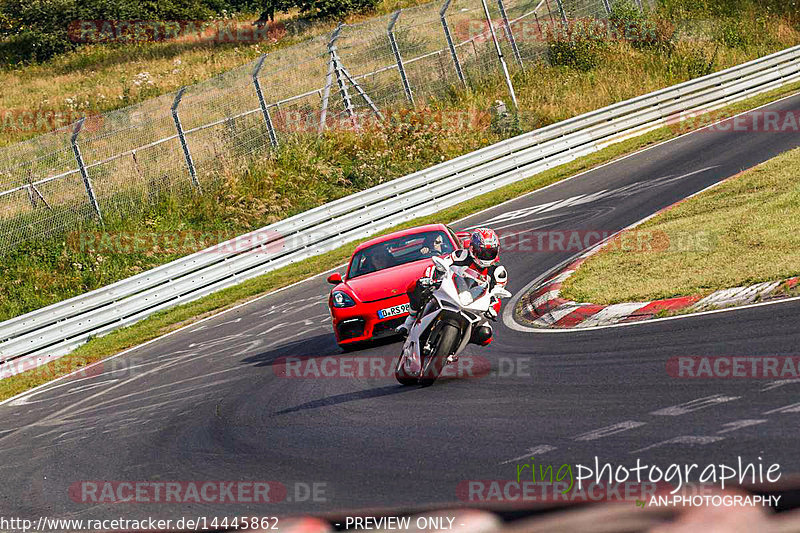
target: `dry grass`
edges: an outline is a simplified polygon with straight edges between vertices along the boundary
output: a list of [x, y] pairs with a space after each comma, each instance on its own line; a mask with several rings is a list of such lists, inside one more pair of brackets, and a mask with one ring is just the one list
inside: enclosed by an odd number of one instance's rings
[[632, 247], [612, 247], [599, 253], [589, 260], [564, 284], [564, 297], [583, 302], [609, 304], [632, 301], [643, 301], [680, 296], [709, 293], [720, 289], [783, 279], [800, 274], [800, 250], [797, 239], [800, 229], [800, 149], [794, 149], [754, 168], [654, 218], [638, 228], [645, 235], [653, 235], [669, 237], [669, 247], [658, 246], [651, 250]]
[[[306, 63], [312, 55], [325, 52], [321, 42], [308, 43], [310, 37], [328, 34], [335, 27], [331, 22], [300, 23], [297, 13], [277, 17], [290, 28], [287, 34], [265, 42], [249, 43], [168, 42], [119, 45], [90, 45], [42, 64], [0, 72], [0, 110], [56, 110], [70, 113], [72, 117], [85, 113], [98, 113], [120, 108], [175, 91], [181, 86], [202, 82], [251, 62], [263, 53], [277, 54], [280, 58], [274, 66], [268, 61], [265, 74], [276, 66], [304, 65], [300, 72], [290, 70], [269, 81], [273, 86], [292, 94], [324, 86], [325, 61]], [[746, 45], [718, 47], [714, 39], [714, 25], [681, 36], [686, 40], [669, 59], [668, 76], [664, 76], [664, 58], [657, 54], [644, 54], [629, 47], [613, 47], [614, 57], [603, 61], [599, 68], [588, 75], [573, 71], [566, 75], [554, 75], [543, 66], [526, 73], [539, 78], [531, 90], [520, 90], [521, 109], [529, 114], [563, 118], [694, 77], [686, 62], [693, 55], [716, 56], [715, 70], [737, 64], [800, 42], [800, 33], [782, 17], [764, 17]], [[438, 7], [404, 15], [400, 25], [431, 20], [435, 23], [418, 27], [414, 42], [421, 47], [412, 53], [404, 49], [405, 58], [430, 51], [433, 45], [443, 46], [436, 14]], [[352, 68], [361, 72], [393, 64], [388, 45], [376, 56], [366, 40], [344, 55], [351, 54], [357, 65]], [[420, 0], [383, 0], [376, 12], [384, 14], [397, 8], [425, 4]], [[0, 133], [0, 146], [34, 136], [37, 132], [5, 130]], [[456, 28], [461, 17], [467, 20], [475, 14], [454, 13], [451, 23]], [[372, 30], [356, 29], [351, 37], [366, 38]], [[348, 22], [359, 23], [370, 19], [364, 15], [351, 17]], [[483, 89], [476, 88], [475, 99], [482, 100]], [[471, 54], [467, 47], [459, 52], [467, 59]], [[256, 19], [256, 15], [239, 17], [244, 21]], [[427, 77], [432, 64], [425, 63]], [[377, 27], [383, 28], [383, 19]]]
[[[287, 31], [270, 34], [270, 39], [261, 42], [219, 43], [205, 41], [141, 43], [112, 45], [104, 44], [85, 45], [74, 52], [58, 56], [43, 64], [26, 66], [0, 72], [0, 110], [48, 110], [65, 112], [74, 118], [82, 113], [100, 113], [134, 104], [156, 96], [176, 91], [179, 87], [204, 81], [251, 62], [262, 54], [284, 51], [293, 46], [285, 60], [289, 66], [293, 57], [306, 56], [312, 49], [322, 53], [325, 47], [301, 45], [313, 37], [329, 34], [337, 24], [329, 21], [306, 21], [296, 12], [276, 14], [276, 21], [285, 25]], [[384, 0], [378, 4], [376, 13], [349, 16], [346, 23], [359, 23], [400, 8], [426, 3], [422, 0]], [[40, 134], [36, 132], [4, 129], [0, 134], [0, 147]], [[244, 23], [258, 19], [258, 14], [242, 14], [237, 19]], [[137, 84], [142, 73], [146, 73], [143, 83]]]
[[[106, 220], [108, 232], [147, 231], [166, 235], [178, 231], [226, 231], [230, 235], [244, 233], [312, 207], [480, 148], [508, 137], [685, 80], [693, 76], [684, 59], [695, 55], [710, 57], [716, 46], [710, 42], [683, 42], [670, 57], [657, 52], [636, 50], [624, 43], [611, 44], [604, 53], [603, 62], [593, 71], [581, 72], [569, 68], [534, 65], [514, 77], [522, 109], [519, 123], [504, 127], [452, 128], [445, 123], [426, 126], [405, 122], [364, 135], [333, 131], [319, 140], [285, 142], [279, 150], [249, 162], [214, 157], [213, 142], [196, 144], [194, 156], [206, 193], [187, 200], [180, 196], [150, 205], [143, 203], [138, 211]], [[100, 287], [180, 257], [172, 251], [157, 249], [131, 254], [72, 249], [61, 235], [54, 235], [52, 239], [32, 242], [6, 257], [0, 268], [0, 319], [6, 319]], [[418, 110], [421, 118], [441, 110], [485, 114], [496, 99], [508, 100], [502, 76], [485, 79], [475, 90], [458, 92], [437, 103], [438, 107]], [[764, 33], [764, 43], [750, 48], [717, 48], [715, 69], [721, 69], [800, 41], [798, 33], [781, 30], [786, 42], [778, 40], [777, 33]], [[93, 169], [93, 179], [108, 192], [118, 181], [143, 187], [150, 182], [137, 183], [135, 170], [122, 166], [129, 158], [107, 166], [102, 176]], [[175, 183], [189, 182], [177, 147], [174, 153], [151, 160], [141, 172], [169, 173]], [[74, 231], [95, 231], [90, 222], [86, 228], [70, 227]], [[16, 207], [30, 210], [26, 197]], [[212, 163], [224, 161], [221, 170]]]

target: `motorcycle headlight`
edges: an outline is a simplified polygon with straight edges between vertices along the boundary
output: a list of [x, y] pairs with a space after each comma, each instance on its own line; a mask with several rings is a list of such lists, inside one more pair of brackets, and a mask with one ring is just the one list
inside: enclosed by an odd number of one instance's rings
[[466, 290], [459, 293], [459, 299], [462, 305], [467, 306], [473, 303], [474, 299], [472, 295], [469, 291]]
[[332, 294], [332, 300], [334, 308], [344, 308], [351, 307], [355, 305], [354, 301], [347, 293], [339, 291], [334, 291]]

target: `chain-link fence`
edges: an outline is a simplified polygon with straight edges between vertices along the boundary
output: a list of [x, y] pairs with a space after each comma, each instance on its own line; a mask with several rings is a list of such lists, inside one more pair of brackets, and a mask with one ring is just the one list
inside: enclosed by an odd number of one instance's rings
[[248, 157], [299, 136], [317, 134], [335, 127], [362, 128], [365, 121], [380, 120], [396, 110], [420, 107], [456, 89], [474, 87], [486, 76], [505, 75], [509, 89], [509, 103], [514, 104], [512, 74], [543, 57], [548, 29], [581, 18], [605, 18], [612, 0], [449, 0], [427, 4], [354, 25], [340, 25], [331, 35], [318, 37], [274, 52], [213, 79], [123, 109], [96, 116], [48, 134], [0, 149], [0, 254], [31, 239], [60, 234], [82, 222], [129, 215], [148, 206], [159, 194], [201, 188], [231, 161]]

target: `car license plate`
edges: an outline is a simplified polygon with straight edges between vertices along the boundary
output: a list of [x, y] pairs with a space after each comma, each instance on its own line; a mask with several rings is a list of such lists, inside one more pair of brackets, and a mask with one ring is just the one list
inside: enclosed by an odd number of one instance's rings
[[408, 313], [410, 308], [408, 303], [403, 304], [384, 309], [378, 311], [378, 318], [381, 319], [387, 318], [403, 314]]

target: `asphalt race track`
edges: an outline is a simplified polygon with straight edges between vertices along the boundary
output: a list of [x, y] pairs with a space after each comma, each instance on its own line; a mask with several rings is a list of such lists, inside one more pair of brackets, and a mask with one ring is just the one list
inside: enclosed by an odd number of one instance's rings
[[[527, 462], [531, 454], [543, 465], [592, 464], [596, 455], [603, 462], [632, 466], [638, 457], [644, 464], [735, 463], [738, 456], [750, 462], [779, 463], [784, 477], [800, 472], [797, 439], [800, 380], [674, 379], [665, 371], [668, 358], [684, 355], [731, 356], [798, 355], [800, 310], [798, 301], [620, 328], [559, 334], [535, 334], [516, 331], [500, 323], [490, 349], [468, 348], [474, 363], [490, 362], [492, 371], [473, 378], [447, 379], [425, 389], [400, 387], [388, 371], [384, 377], [281, 377], [274, 364], [287, 355], [317, 359], [343, 356], [334, 342], [326, 302], [329, 286], [322, 275], [159, 340], [101, 365], [88, 375], [60, 381], [0, 407], [0, 515], [100, 518], [139, 515], [167, 517], [319, 513], [357, 508], [459, 503], [458, 484], [470, 480], [515, 478], [517, 462]], [[800, 134], [737, 132], [730, 128], [687, 135], [485, 212], [455, 225], [461, 229], [485, 223], [505, 231], [555, 229], [615, 231], [738, 172], [800, 145]], [[83, 503], [69, 488], [89, 480], [154, 481], [256, 480], [281, 482], [288, 490], [285, 501], [268, 504]], [[576, 254], [576, 249], [557, 252], [508, 251], [503, 255], [513, 293]], [[401, 347], [395, 341], [346, 355], [390, 361]], [[800, 95], [769, 105], [768, 110], [788, 111], [800, 108]], [[568, 199], [547, 209], [525, 209]]]

